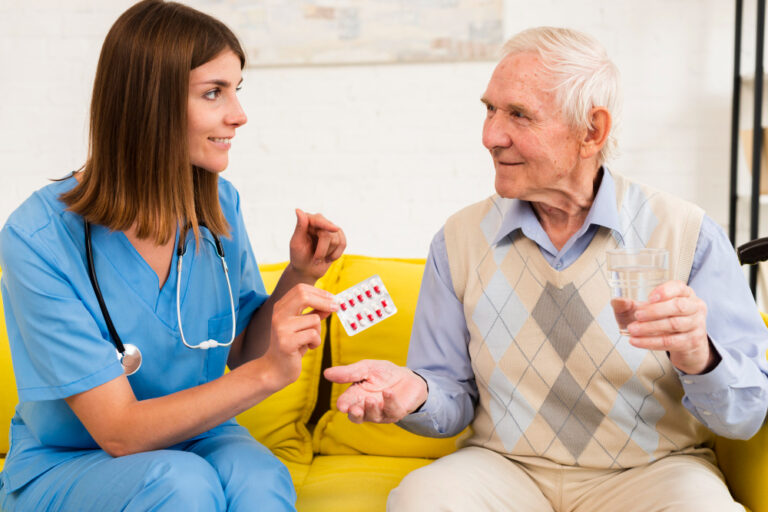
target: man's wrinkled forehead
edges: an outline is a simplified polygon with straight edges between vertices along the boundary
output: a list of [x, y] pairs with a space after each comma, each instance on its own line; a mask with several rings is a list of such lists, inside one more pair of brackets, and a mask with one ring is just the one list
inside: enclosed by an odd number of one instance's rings
[[490, 103], [499, 108], [505, 109], [509, 106], [523, 107], [527, 110], [536, 111], [540, 109], [542, 102], [549, 100], [554, 94], [553, 89], [553, 80], [546, 68], [542, 65], [538, 56], [534, 53], [516, 53], [505, 56], [499, 63], [494, 70], [483, 98], [484, 102]]

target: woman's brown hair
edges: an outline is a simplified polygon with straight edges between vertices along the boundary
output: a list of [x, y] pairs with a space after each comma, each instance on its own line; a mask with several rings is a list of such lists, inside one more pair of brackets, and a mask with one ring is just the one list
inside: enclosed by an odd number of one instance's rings
[[181, 4], [159, 0], [144, 0], [129, 8], [113, 25], [104, 41], [95, 76], [90, 115], [89, 153], [80, 182], [60, 197], [68, 209], [82, 216], [89, 222], [103, 225], [113, 230], [125, 231], [135, 224], [137, 237], [163, 244], [173, 239], [178, 225], [190, 225], [197, 239], [201, 223], [216, 235], [228, 235], [229, 227], [219, 205], [217, 174], [191, 165], [187, 137], [187, 110], [190, 71], [218, 56], [222, 51], [231, 50], [240, 58], [242, 68], [245, 62], [245, 54], [236, 37], [225, 25], [212, 17]]

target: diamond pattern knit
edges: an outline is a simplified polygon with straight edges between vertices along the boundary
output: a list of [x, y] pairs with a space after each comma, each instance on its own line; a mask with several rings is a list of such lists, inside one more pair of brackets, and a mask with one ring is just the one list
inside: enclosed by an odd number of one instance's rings
[[449, 261], [456, 294], [462, 300], [471, 337], [469, 348], [480, 396], [469, 444], [490, 448], [512, 457], [545, 457], [559, 463], [604, 468], [633, 467], [708, 440], [710, 433], [681, 405], [682, 390], [677, 373], [664, 353], [633, 348], [619, 333], [612, 311], [604, 255], [607, 249], [628, 245], [669, 248], [671, 277], [687, 281], [703, 214], [699, 208], [615, 175], [621, 233], [601, 228], [580, 258], [564, 271], [558, 272], [547, 263], [536, 244], [516, 231], [492, 245], [510, 201], [495, 196], [459, 212], [446, 223], [445, 231]]

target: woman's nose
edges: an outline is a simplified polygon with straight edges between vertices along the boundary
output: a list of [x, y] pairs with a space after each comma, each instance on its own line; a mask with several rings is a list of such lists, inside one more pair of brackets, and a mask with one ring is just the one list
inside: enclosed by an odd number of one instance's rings
[[237, 127], [244, 125], [247, 121], [247, 117], [239, 101], [240, 100], [235, 100], [232, 109], [225, 120], [227, 124], [236, 126]]

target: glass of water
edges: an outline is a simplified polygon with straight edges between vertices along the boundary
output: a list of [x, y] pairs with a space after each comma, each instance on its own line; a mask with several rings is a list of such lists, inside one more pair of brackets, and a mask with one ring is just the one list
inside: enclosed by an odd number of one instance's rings
[[648, 302], [648, 297], [651, 291], [668, 280], [669, 252], [665, 249], [642, 248], [638, 249], [618, 249], [606, 251], [606, 259], [609, 281], [612, 291], [612, 298], [611, 302], [621, 335], [628, 336], [627, 326], [635, 320], [636, 305]]

